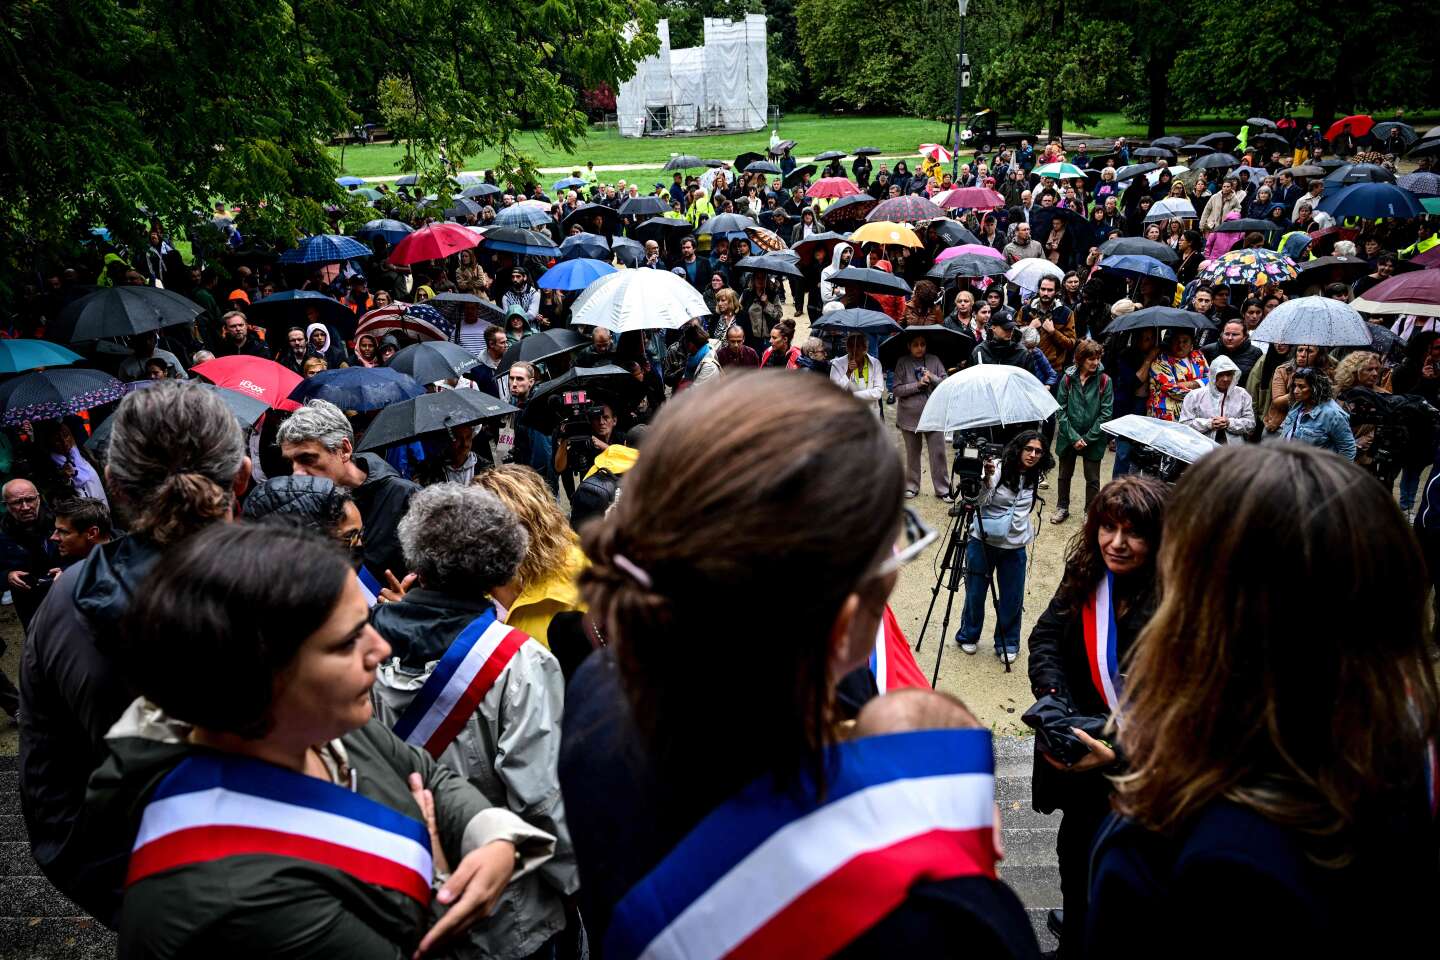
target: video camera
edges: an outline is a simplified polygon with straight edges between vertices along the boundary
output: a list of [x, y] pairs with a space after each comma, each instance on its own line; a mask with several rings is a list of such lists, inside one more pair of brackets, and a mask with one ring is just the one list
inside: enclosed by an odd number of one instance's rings
[[1005, 443], [997, 441], [990, 436], [990, 428], [974, 430], [956, 431], [952, 441], [955, 448], [955, 460], [952, 468], [958, 490], [957, 507], [967, 504], [972, 506], [979, 500], [984, 488], [983, 471], [985, 462], [999, 459], [1003, 454]]
[[566, 444], [569, 457], [573, 457], [578, 453], [589, 450], [592, 433], [591, 419], [603, 412], [603, 404], [592, 400], [586, 390], [562, 391], [552, 399], [558, 418], [557, 441]]
[[1165, 453], [1153, 447], [1133, 442], [1129, 459], [1137, 466], [1140, 473], [1154, 477], [1167, 484], [1177, 483], [1189, 463]]
[[1369, 449], [1369, 466], [1376, 475], [1391, 482], [1407, 460], [1425, 460], [1427, 452], [1433, 447], [1436, 428], [1440, 426], [1440, 411], [1419, 396], [1381, 393], [1366, 387], [1354, 387], [1344, 392], [1342, 399], [1350, 406], [1350, 422], [1352, 429], [1364, 425], [1373, 425], [1375, 429]]

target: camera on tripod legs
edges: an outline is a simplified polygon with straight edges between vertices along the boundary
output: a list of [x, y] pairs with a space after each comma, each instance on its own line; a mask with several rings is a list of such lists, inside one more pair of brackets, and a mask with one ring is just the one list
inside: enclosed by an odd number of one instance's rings
[[965, 505], [973, 506], [977, 503], [984, 489], [984, 462], [999, 459], [1003, 454], [1006, 443], [996, 441], [991, 435], [991, 428], [976, 430], [957, 431], [952, 439], [955, 450], [955, 457], [952, 469], [957, 490], [957, 503], [951, 512], [955, 513]]
[[603, 404], [591, 400], [585, 390], [564, 391], [552, 400], [557, 409], [558, 419], [557, 441], [565, 444], [572, 459], [578, 453], [590, 450], [593, 432], [591, 420], [603, 412]]
[[1135, 442], [1131, 448], [1130, 459], [1136, 466], [1139, 473], [1150, 476], [1172, 485], [1177, 482], [1189, 464], [1183, 460], [1165, 453], [1153, 447]]

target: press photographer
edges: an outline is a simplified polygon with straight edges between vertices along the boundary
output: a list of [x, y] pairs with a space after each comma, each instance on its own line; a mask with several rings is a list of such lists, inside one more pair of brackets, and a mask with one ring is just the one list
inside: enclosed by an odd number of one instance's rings
[[583, 478], [599, 454], [613, 444], [626, 442], [624, 432], [617, 430], [618, 419], [616, 411], [609, 400], [594, 399], [586, 390], [565, 392], [558, 399], [564, 411], [554, 436], [554, 468], [561, 478], [568, 497], [572, 495], [578, 478]]

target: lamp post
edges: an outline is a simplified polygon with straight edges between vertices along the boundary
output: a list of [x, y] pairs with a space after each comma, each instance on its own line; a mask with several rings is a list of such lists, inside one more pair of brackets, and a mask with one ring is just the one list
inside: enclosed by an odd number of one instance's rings
[[965, 18], [970, 0], [957, 0], [958, 11], [960, 23], [959, 38], [959, 53], [957, 59], [957, 71], [954, 146], [952, 160], [952, 179], [958, 180], [958, 175], [963, 103], [963, 89], [969, 86], [970, 76], [968, 55], [965, 51]]

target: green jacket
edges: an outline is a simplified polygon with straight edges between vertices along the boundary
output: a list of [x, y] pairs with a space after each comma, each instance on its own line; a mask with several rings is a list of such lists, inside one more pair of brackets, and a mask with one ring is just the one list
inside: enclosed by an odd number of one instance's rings
[[1062, 452], [1069, 450], [1077, 440], [1083, 439], [1087, 446], [1078, 454], [1089, 460], [1096, 461], [1103, 459], [1108, 444], [1100, 426], [1111, 419], [1113, 404], [1113, 382], [1103, 371], [1103, 365], [1086, 385], [1082, 385], [1077, 367], [1072, 366], [1066, 369], [1057, 386], [1057, 400], [1059, 404], [1057, 431], [1057, 451]]

